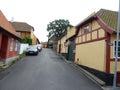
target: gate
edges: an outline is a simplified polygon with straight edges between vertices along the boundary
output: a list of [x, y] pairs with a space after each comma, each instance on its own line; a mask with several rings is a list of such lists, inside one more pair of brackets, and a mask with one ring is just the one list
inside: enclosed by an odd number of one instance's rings
[[75, 45], [74, 41], [70, 41], [70, 44], [68, 48], [68, 60], [70, 61], [74, 61], [75, 51], [74, 52], [75, 46]]

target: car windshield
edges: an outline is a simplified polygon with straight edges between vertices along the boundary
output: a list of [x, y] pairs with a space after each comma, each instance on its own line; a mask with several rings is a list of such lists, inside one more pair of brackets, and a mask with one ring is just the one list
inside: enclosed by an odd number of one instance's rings
[[38, 47], [34, 46], [29, 46], [28, 49], [36, 49]]

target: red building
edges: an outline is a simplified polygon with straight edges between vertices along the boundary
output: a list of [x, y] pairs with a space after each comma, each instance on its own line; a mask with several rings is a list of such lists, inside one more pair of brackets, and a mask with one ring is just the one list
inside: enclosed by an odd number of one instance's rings
[[8, 21], [1, 11], [0, 12], [0, 61], [5, 62], [3, 63], [7, 63], [12, 60], [16, 58], [17, 56], [18, 58], [18, 48], [17, 47], [19, 46], [17, 46], [20, 39], [21, 39], [17, 34], [15, 30], [12, 26]]

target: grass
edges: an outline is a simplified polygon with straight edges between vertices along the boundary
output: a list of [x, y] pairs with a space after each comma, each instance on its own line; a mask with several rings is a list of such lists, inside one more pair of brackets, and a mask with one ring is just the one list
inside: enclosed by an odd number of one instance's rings
[[19, 55], [19, 57], [12, 61], [6, 64], [3, 64], [1, 67], [0, 65], [0, 70], [4, 69], [11, 66], [16, 63], [16, 62], [20, 60], [26, 56], [25, 53], [23, 53]]

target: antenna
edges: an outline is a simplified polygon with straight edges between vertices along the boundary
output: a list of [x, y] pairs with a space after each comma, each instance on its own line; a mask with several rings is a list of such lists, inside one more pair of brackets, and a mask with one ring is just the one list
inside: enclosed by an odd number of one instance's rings
[[14, 22], [14, 17], [12, 17], [11, 20], [11, 22]]

